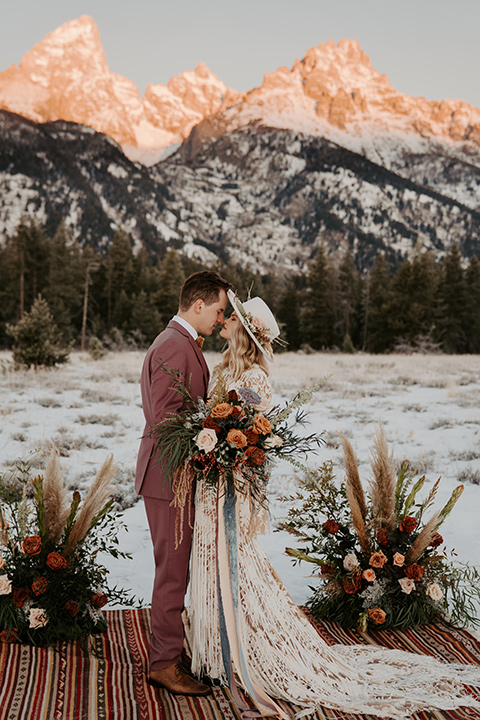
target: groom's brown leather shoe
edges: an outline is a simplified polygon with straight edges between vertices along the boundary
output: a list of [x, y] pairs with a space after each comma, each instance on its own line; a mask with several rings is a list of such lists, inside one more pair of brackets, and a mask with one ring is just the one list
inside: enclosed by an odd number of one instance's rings
[[211, 692], [211, 688], [199, 682], [186, 672], [182, 664], [178, 662], [164, 669], [153, 671], [148, 678], [148, 683], [154, 687], [166, 689], [173, 695], [194, 696], [206, 696]]

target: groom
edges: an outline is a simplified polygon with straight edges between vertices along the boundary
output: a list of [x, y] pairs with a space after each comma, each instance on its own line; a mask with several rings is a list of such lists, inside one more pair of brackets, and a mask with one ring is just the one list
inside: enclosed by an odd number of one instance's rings
[[180, 372], [189, 386], [192, 396], [206, 398], [209, 373], [202, 351], [196, 341], [199, 335], [211, 335], [217, 324], [223, 324], [229, 284], [215, 272], [201, 271], [187, 278], [180, 292], [179, 309], [164, 331], [159, 334], [150, 347], [144, 361], [141, 379], [142, 400], [146, 424], [137, 459], [135, 490], [143, 497], [154, 549], [155, 573], [151, 612], [150, 665], [149, 683], [179, 695], [207, 695], [211, 688], [199, 682], [189, 674], [188, 658], [184, 655], [182, 614], [186, 589], [192, 532], [189, 521], [192, 514], [185, 510], [183, 525], [183, 540], [176, 549], [175, 536], [176, 508], [171, 506], [173, 495], [169, 478], [165, 477], [162, 467], [152, 456], [155, 441], [147, 435], [149, 428], [170, 415], [185, 410], [184, 400], [172, 387], [172, 379], [162, 371], [162, 361]]

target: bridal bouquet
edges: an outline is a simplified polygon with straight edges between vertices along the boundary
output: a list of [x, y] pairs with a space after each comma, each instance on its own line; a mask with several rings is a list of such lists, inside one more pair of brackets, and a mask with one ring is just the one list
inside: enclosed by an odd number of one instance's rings
[[441, 617], [450, 619], [457, 624], [478, 624], [475, 605], [480, 599], [480, 575], [474, 567], [449, 561], [438, 529], [452, 510], [464, 489], [461, 485], [455, 489], [446, 505], [427, 520], [425, 516], [436, 496], [439, 479], [424, 500], [418, 500], [418, 494], [424, 485], [425, 477], [415, 480], [406, 461], [396, 473], [388, 449], [383, 429], [376, 434], [372, 464], [373, 478], [370, 484], [370, 498], [366, 497], [359, 476], [357, 463], [350, 442], [342, 435], [347, 480], [339, 486], [335, 483], [331, 464], [327, 463], [315, 473], [309, 473], [301, 482], [302, 488], [295, 496], [282, 499], [295, 504], [279, 527], [308, 543], [303, 549], [287, 548], [287, 553], [297, 561], [307, 561], [315, 564], [322, 583], [307, 603], [314, 617], [336, 621], [344, 627], [374, 627], [399, 629], [432, 622]]
[[294, 433], [294, 426], [305, 422], [304, 412], [297, 412], [293, 426], [289, 426], [286, 421], [291, 413], [305, 403], [322, 384], [323, 380], [299, 392], [284, 409], [275, 408], [268, 413], [262, 412], [262, 398], [250, 388], [242, 388], [228, 392], [220, 375], [214, 398], [207, 403], [201, 399], [193, 400], [181, 377], [175, 370], [164, 365], [163, 370], [172, 378], [174, 386], [189, 404], [189, 408], [181, 413], [170, 416], [152, 428], [151, 433], [155, 440], [155, 452], [157, 459], [163, 463], [168, 476], [172, 479], [174, 491], [184, 468], [189, 473], [202, 475], [206, 483], [216, 487], [220, 485], [233, 486], [239, 491], [251, 494], [254, 499], [261, 503], [266, 499], [266, 489], [272, 464], [276, 460], [282, 458], [292, 461], [296, 456], [307, 453], [322, 441], [317, 434], [301, 436]]
[[106, 587], [107, 569], [98, 563], [98, 554], [107, 552], [116, 558], [127, 556], [116, 548], [119, 525], [118, 516], [113, 514], [111, 494], [113, 489], [111, 483], [115, 470], [112, 457], [106, 460], [93, 482], [83, 502], [76, 490], [69, 502], [61, 474], [57, 455], [54, 451], [48, 460], [45, 475], [31, 478], [29, 462], [18, 460], [13, 472], [0, 474], [0, 643], [19, 642], [34, 645], [52, 645], [60, 641], [71, 641], [107, 630], [107, 623], [101, 609], [109, 601], [131, 606], [134, 601], [122, 590]]

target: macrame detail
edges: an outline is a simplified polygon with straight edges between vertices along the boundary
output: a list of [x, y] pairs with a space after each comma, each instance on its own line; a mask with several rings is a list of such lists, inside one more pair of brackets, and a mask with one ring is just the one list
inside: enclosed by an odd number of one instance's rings
[[[236, 681], [251, 695], [261, 716], [286, 715], [275, 699], [284, 700], [299, 706], [299, 717], [323, 706], [349, 713], [368, 714], [404, 720], [412, 713], [430, 708], [449, 709], [466, 706], [480, 708], [475, 698], [461, 693], [463, 684], [480, 685], [480, 667], [445, 663], [422, 655], [370, 646], [327, 646], [290, 597], [257, 539], [257, 535], [265, 529], [266, 510], [256, 508], [249, 496], [237, 492], [232, 498], [198, 480], [195, 499], [195, 521], [192, 549], [189, 619], [191, 627], [192, 671], [199, 676], [205, 674], [229, 684], [239, 703]], [[255, 366], [235, 382], [225, 374], [228, 390], [249, 387], [260, 395], [266, 403], [271, 404], [271, 389], [264, 371]], [[252, 714], [244, 708], [244, 717]]]

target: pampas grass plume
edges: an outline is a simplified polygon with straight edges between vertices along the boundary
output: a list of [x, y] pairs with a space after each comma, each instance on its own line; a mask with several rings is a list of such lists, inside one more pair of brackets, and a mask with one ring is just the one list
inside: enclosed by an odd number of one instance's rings
[[381, 424], [375, 435], [374, 442], [374, 451], [371, 459], [371, 463], [373, 474], [373, 479], [370, 486], [371, 497], [374, 514], [374, 521], [377, 527], [384, 527], [390, 530], [395, 528], [397, 519], [395, 511], [396, 483], [395, 471], [392, 457], [388, 452], [388, 447], [384, 428]]

